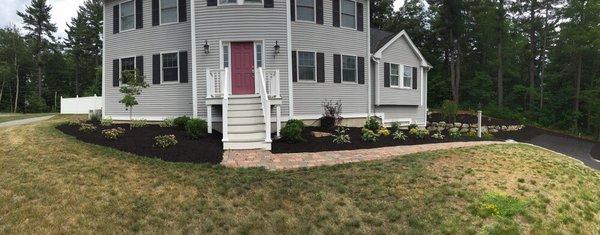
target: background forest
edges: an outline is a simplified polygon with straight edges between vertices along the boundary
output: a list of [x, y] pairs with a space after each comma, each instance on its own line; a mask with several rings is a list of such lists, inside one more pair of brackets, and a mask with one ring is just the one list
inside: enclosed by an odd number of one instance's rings
[[[371, 0], [371, 24], [376, 27], [395, 33], [405, 29], [434, 68], [429, 74], [429, 108], [438, 108], [444, 100], [452, 100], [465, 109], [475, 109], [481, 106], [487, 115], [520, 120], [527, 123], [600, 138], [600, 0], [426, 0], [407, 0], [398, 12], [393, 10], [393, 0]], [[17, 13], [24, 23], [24, 28], [9, 27], [0, 29], [0, 112], [42, 112], [58, 110], [59, 97], [101, 95], [102, 60], [102, 0], [86, 0], [68, 26], [66, 38], [55, 38], [57, 28], [50, 20], [50, 5], [44, 0], [33, 0], [25, 11]]]

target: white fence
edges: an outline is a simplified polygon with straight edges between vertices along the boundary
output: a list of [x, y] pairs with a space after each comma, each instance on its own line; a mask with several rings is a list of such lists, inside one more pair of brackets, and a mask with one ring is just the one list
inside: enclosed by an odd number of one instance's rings
[[67, 98], [63, 98], [61, 95], [61, 114], [89, 114], [89, 111], [92, 110], [102, 109], [103, 102], [102, 97], [95, 96], [87, 97]]

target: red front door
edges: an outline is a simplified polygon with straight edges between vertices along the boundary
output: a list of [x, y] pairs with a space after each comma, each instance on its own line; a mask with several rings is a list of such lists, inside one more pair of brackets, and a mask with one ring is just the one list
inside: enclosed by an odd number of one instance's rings
[[251, 94], [255, 94], [254, 55], [253, 42], [231, 42], [231, 49], [232, 59], [231, 68], [232, 78], [231, 82], [232, 90], [232, 94], [236, 95]]

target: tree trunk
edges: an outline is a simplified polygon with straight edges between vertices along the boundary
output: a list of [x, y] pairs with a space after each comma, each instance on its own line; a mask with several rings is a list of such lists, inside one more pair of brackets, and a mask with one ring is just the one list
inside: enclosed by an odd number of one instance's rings
[[530, 50], [529, 75], [529, 108], [532, 108], [534, 105], [534, 100], [535, 80], [535, 74], [536, 70], [535, 63], [536, 45], [535, 26], [535, 10], [536, 0], [532, 0], [530, 8], [530, 29], [529, 33], [530, 41]]
[[498, 39], [497, 46], [497, 58], [498, 62], [497, 77], [497, 86], [498, 106], [503, 108], [503, 57], [502, 53], [503, 47], [504, 25], [505, 16], [504, 9], [504, 0], [499, 0], [499, 8], [497, 22], [497, 35]]
[[[581, 53], [577, 53], [576, 64], [576, 69], [577, 67], [576, 76], [575, 99], [574, 103], [574, 107], [575, 115], [579, 116], [578, 114], [580, 110], [580, 103], [579, 99], [581, 86], [582, 64], [582, 57]], [[573, 127], [577, 128], [578, 127], [577, 123], [578, 123], [577, 117], [574, 124], [575, 126]]]
[[460, 98], [460, 90], [461, 70], [461, 50], [459, 41], [457, 39], [457, 53], [456, 58], [457, 56], [456, 63], [456, 70], [455, 68], [456, 76], [455, 74], [456, 85], [455, 89], [456, 89], [455, 93], [454, 102], [457, 104], [459, 104]]
[[0, 87], [0, 103], [1, 105], [1, 101], [3, 96], [3, 91], [6, 81], [6, 79], [3, 79], [2, 83]]
[[18, 64], [18, 60], [16, 56], [15, 55], [14, 64], [15, 62], [16, 80], [16, 84], [15, 95], [14, 106], [13, 113], [16, 113], [17, 111], [18, 106], [19, 88], [19, 75]]

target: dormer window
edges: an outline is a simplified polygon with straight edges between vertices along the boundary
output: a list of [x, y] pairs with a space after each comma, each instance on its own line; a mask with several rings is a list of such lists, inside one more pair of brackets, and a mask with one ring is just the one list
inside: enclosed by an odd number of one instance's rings
[[161, 24], [166, 24], [171, 23], [178, 22], [178, 0], [160, 0], [160, 18]]

